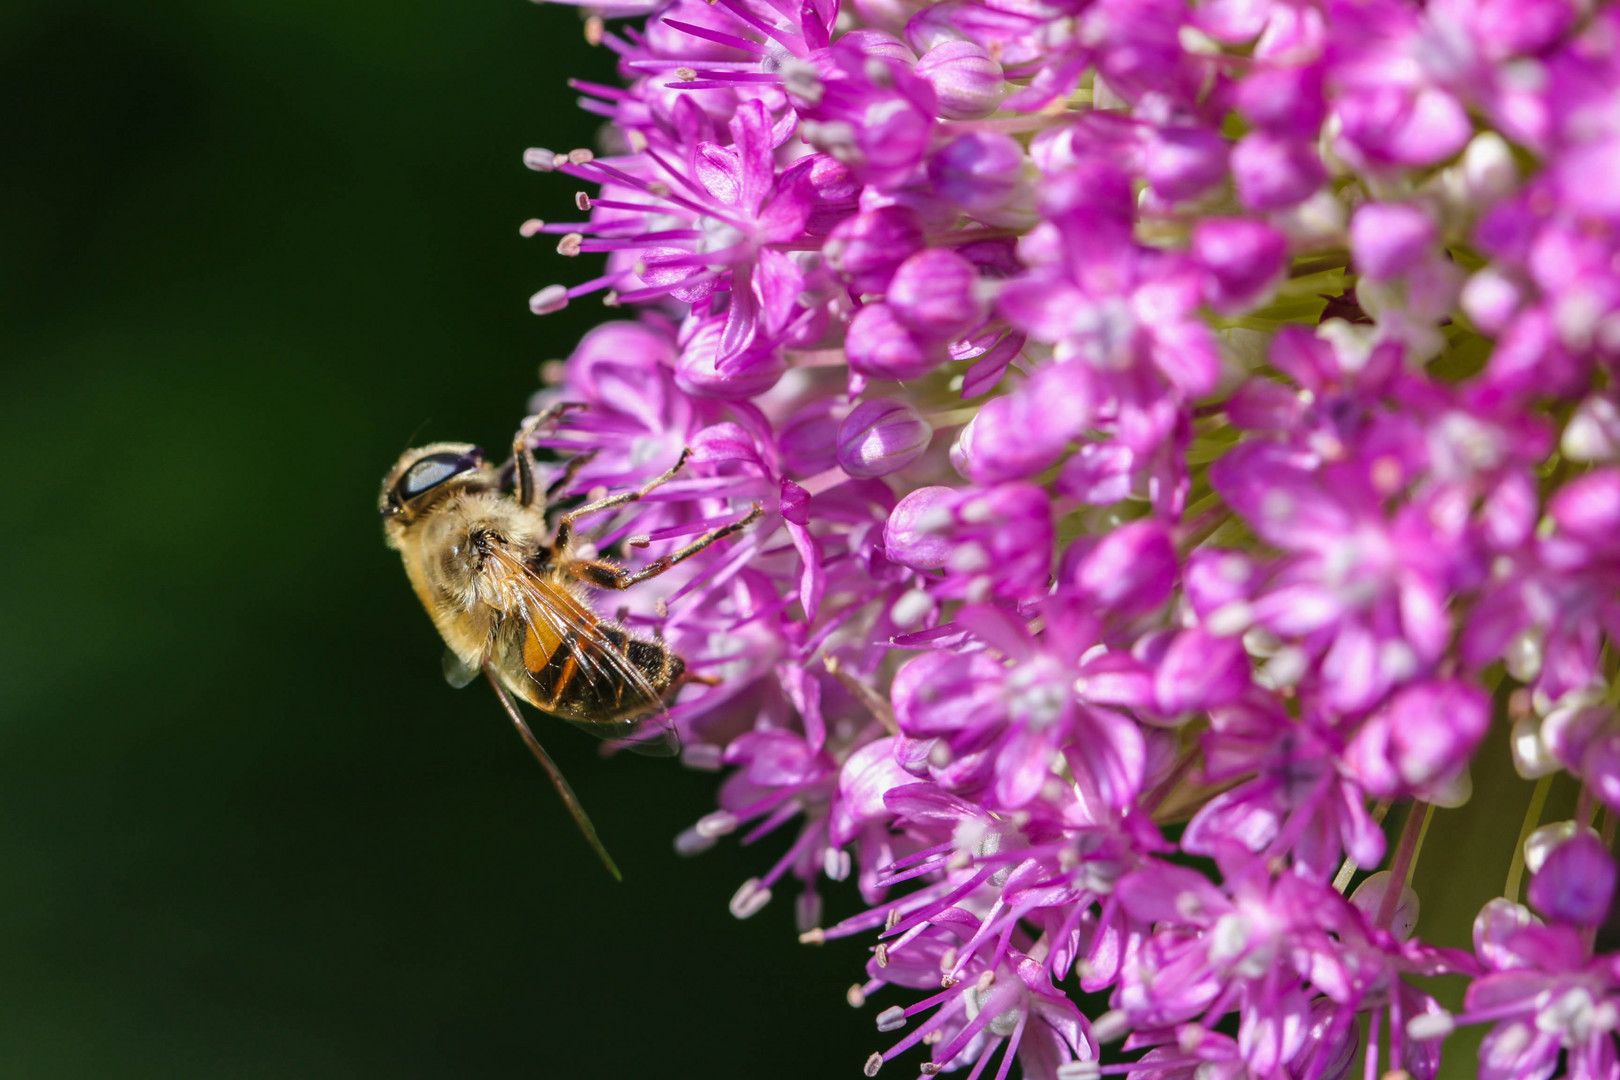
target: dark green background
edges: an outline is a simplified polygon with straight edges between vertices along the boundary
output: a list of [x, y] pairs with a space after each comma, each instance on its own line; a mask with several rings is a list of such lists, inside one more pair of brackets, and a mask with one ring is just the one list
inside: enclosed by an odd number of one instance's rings
[[627, 875], [619, 887], [604, 874], [483, 686], [456, 693], [439, 678], [439, 644], [381, 536], [373, 505], [380, 475], [412, 440], [467, 439], [498, 447], [520, 419], [540, 361], [561, 355], [603, 311], [590, 303], [544, 320], [527, 313], [526, 296], [547, 282], [583, 280], [592, 270], [516, 233], [524, 218], [573, 216], [571, 182], [522, 168], [524, 147], [589, 145], [596, 127], [563, 84], [568, 75], [611, 77], [608, 57], [584, 45], [575, 11], [510, 0], [211, 0], [90, 5], [54, 0], [0, 4], [0, 556], [0, 1077], [857, 1077], [866, 1053], [890, 1042], [842, 1000], [865, 958], [860, 945], [807, 949], [794, 941], [790, 890], [744, 924], [726, 912], [732, 890], [784, 850], [787, 833], [743, 852], [733, 841], [690, 861], [672, 853], [673, 835], [712, 807], [716, 779], [661, 760], [598, 758], [591, 740], [559, 725], [547, 739]]

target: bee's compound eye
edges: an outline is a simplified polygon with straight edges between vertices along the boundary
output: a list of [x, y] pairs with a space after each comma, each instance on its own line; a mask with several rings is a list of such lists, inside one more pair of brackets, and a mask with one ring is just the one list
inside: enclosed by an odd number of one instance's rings
[[399, 481], [398, 489], [401, 499], [411, 499], [455, 476], [478, 466], [480, 459], [479, 450], [466, 454], [443, 452], [426, 455], [414, 463]]

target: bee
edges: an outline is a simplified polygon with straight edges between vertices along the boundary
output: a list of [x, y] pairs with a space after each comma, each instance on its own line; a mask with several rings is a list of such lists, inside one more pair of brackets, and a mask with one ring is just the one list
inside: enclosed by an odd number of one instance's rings
[[514, 438], [511, 463], [497, 469], [471, 444], [437, 443], [406, 451], [384, 478], [379, 504], [387, 546], [400, 552], [411, 585], [446, 642], [445, 675], [454, 686], [465, 686], [483, 672], [519, 733], [548, 774], [587, 839], [614, 877], [623, 880], [574, 792], [531, 731], [513, 697], [601, 737], [621, 740], [646, 753], [671, 754], [679, 747], [666, 707], [686, 681], [700, 681], [662, 641], [642, 638], [595, 614], [586, 590], [623, 590], [656, 576], [758, 520], [762, 512], [758, 503], [745, 515], [634, 571], [576, 551], [575, 525], [583, 518], [636, 502], [676, 476], [687, 463], [689, 448], [668, 471], [636, 489], [593, 500], [548, 519], [547, 500], [567, 487], [591, 456], [586, 453], [565, 461], [561, 475], [544, 493], [537, 487], [530, 443], [536, 432], [577, 404], [564, 402], [528, 419]]

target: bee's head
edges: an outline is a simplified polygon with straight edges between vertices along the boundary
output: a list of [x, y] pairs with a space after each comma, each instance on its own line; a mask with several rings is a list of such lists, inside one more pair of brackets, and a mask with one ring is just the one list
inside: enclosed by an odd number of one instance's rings
[[384, 478], [378, 509], [385, 521], [406, 524], [429, 505], [451, 492], [464, 489], [472, 482], [481, 486], [493, 482], [490, 468], [484, 460], [481, 448], [470, 444], [438, 443], [407, 451]]

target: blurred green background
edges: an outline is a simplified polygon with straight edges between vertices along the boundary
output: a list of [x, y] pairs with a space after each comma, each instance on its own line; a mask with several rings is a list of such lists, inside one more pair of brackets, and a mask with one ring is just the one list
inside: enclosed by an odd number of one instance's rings
[[574, 107], [567, 76], [612, 77], [608, 55], [584, 45], [576, 11], [513, 0], [229, 0], [103, 3], [15, 0], [0, 6], [0, 447], [3, 453], [0, 722], [0, 1077], [857, 1077], [866, 1053], [890, 1042], [842, 999], [866, 955], [859, 944], [807, 949], [795, 942], [790, 890], [744, 924], [727, 914], [730, 893], [785, 849], [786, 832], [744, 852], [733, 841], [690, 861], [672, 853], [673, 835], [712, 807], [716, 777], [629, 755], [603, 762], [591, 740], [559, 724], [547, 738], [628, 878], [612, 884], [482, 685], [456, 693], [439, 677], [439, 642], [382, 540], [374, 506], [380, 475], [413, 440], [508, 440], [544, 360], [561, 355], [603, 311], [592, 303], [540, 320], [525, 308], [532, 290], [591, 271], [516, 232], [524, 218], [573, 216], [571, 182], [523, 169], [523, 148], [590, 145], [596, 121]]

